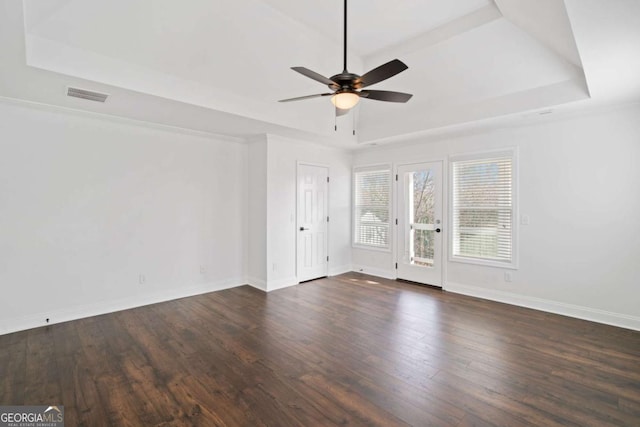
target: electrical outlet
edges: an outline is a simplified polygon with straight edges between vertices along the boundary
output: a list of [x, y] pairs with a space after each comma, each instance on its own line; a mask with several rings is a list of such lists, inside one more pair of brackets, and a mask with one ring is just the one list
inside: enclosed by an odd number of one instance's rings
[[146, 282], [146, 278], [144, 274], [140, 274], [139, 277], [139, 284], [144, 284]]
[[206, 273], [206, 269], [204, 265], [200, 265], [200, 274], [204, 274]]
[[530, 217], [527, 215], [522, 215], [521, 218], [521, 225], [529, 225], [530, 223]]
[[512, 272], [505, 272], [504, 274], [504, 278], [505, 282], [512, 282], [513, 277], [512, 276]]

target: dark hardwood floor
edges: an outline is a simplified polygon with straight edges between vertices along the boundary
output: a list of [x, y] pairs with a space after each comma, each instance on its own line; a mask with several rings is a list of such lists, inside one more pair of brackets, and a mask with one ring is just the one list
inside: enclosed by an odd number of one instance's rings
[[263, 426], [379, 425], [384, 426], [529, 426], [640, 426], [640, 333], [353, 273], [265, 294], [248, 286], [7, 335], [0, 336], [0, 405], [64, 404], [67, 426]]

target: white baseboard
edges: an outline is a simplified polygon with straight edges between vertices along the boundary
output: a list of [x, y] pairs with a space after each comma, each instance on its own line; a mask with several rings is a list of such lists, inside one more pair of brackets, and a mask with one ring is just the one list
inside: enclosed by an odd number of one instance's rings
[[260, 279], [253, 277], [247, 277], [244, 282], [245, 283], [255, 288], [265, 292], [267, 291], [267, 284], [265, 280]]
[[[153, 304], [227, 289], [243, 285], [244, 281], [238, 278], [209, 283], [192, 285], [184, 288], [158, 291], [153, 293], [140, 295], [76, 307], [68, 308], [56, 311], [34, 314], [15, 319], [11, 319], [0, 326], [0, 335], [84, 318], [110, 313]], [[45, 319], [49, 319], [48, 324]]]
[[549, 300], [483, 288], [479, 287], [449, 282], [443, 287], [445, 291], [461, 294], [538, 310], [614, 326], [640, 331], [640, 318], [634, 316], [612, 312]]
[[247, 277], [245, 282], [251, 286], [264, 292], [269, 292], [280, 289], [296, 285], [299, 283], [296, 277], [293, 277], [275, 280], [266, 281], [252, 277]]
[[397, 278], [395, 270], [388, 270], [358, 265], [352, 265], [351, 271], [357, 272], [387, 279], [394, 280]]
[[347, 273], [353, 271], [353, 269], [351, 265], [343, 265], [345, 266], [334, 267], [330, 268], [328, 274], [331, 278], [331, 276], [335, 276]]
[[266, 289], [268, 293], [269, 292], [285, 288], [299, 284], [297, 277], [291, 277], [287, 278], [267, 281]]

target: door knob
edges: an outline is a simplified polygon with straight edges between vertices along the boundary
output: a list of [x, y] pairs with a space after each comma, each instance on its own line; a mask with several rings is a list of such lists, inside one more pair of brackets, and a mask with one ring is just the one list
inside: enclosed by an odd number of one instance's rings
[[439, 232], [440, 234], [441, 230], [440, 228], [436, 228], [435, 230], [438, 234]]
[[310, 229], [304, 227], [300, 227], [299, 230], [301, 231], [305, 231]]

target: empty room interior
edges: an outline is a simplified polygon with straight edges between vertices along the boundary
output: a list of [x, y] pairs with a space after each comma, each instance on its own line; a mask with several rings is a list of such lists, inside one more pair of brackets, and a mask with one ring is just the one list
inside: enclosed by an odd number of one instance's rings
[[55, 426], [640, 426], [640, 0], [312, 0], [191, 0], [0, 0], [0, 427], [35, 416], [58, 417]]

